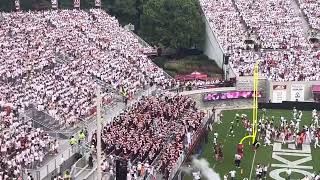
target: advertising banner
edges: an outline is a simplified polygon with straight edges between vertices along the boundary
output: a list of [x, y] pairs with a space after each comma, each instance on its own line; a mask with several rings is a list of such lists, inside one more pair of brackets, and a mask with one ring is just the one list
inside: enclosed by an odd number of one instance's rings
[[286, 90], [287, 86], [285, 85], [274, 85], [273, 87], [272, 102], [275, 103], [282, 103], [282, 101], [286, 101], [287, 96], [286, 95]]
[[304, 101], [305, 99], [304, 100], [304, 95], [305, 85], [303, 84], [292, 84], [291, 87], [291, 101]]
[[[205, 94], [203, 98], [203, 101], [212, 101], [221, 100], [238, 99], [247, 99], [255, 97], [253, 91], [231, 91], [229, 92], [218, 92]], [[261, 97], [261, 93], [259, 91], [258, 93], [258, 97]]]

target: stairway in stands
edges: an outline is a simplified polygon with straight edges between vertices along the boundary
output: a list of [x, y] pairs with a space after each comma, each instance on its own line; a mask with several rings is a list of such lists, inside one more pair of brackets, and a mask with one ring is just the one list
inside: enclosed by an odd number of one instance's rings
[[298, 0], [292, 0], [291, 3], [291, 5], [292, 7], [299, 16], [302, 22], [303, 26], [304, 33], [307, 38], [309, 30], [310, 28], [311, 30], [311, 27], [308, 21], [306, 16], [300, 8], [300, 6]]
[[61, 54], [56, 54], [56, 58], [55, 59], [57, 63], [61, 64], [65, 64], [69, 62], [70, 61], [69, 57]]
[[241, 21], [240, 19], [242, 25], [245, 27], [246, 31], [249, 31], [249, 27], [245, 21], [244, 20], [242, 14], [241, 16], [241, 12], [236, 3], [235, 0], [232, 0], [232, 3], [238, 13], [239, 13], [240, 17]]
[[[239, 13], [240, 17], [240, 21], [243, 26], [246, 30], [246, 32], [248, 32], [250, 36], [249, 38], [252, 38], [256, 40], [257, 42], [258, 40], [257, 41], [258, 37], [258, 34], [250, 28], [250, 27], [246, 22], [241, 14], [242, 14], [241, 11], [237, 5], [236, 0], [231, 0], [233, 5], [238, 13]], [[250, 2], [252, 3], [256, 2], [254, 1]]]

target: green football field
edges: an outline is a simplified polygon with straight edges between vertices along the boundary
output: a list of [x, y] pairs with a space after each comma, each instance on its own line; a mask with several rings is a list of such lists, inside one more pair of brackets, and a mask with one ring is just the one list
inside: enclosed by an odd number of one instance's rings
[[[269, 176], [271, 171], [278, 169], [288, 169], [285, 167], [272, 167], [271, 164], [285, 164], [280, 162], [272, 157], [273, 151], [273, 146], [263, 146], [264, 142], [260, 139], [261, 147], [257, 150], [254, 159], [254, 152], [252, 149], [252, 145], [249, 145], [249, 141], [242, 143], [245, 145], [244, 152], [244, 157], [241, 162], [241, 168], [239, 169], [234, 166], [234, 157], [237, 145], [245, 134], [245, 130], [241, 123], [239, 126], [234, 126], [235, 137], [228, 136], [230, 124], [234, 119], [236, 113], [243, 114], [247, 114], [251, 120], [252, 118], [252, 110], [230, 110], [222, 112], [224, 116], [221, 124], [214, 124], [213, 129], [209, 134], [209, 140], [208, 144], [203, 145], [203, 150], [200, 157], [207, 159], [216, 172], [220, 174], [222, 180], [224, 175], [232, 170], [236, 170], [236, 179], [249, 178], [251, 169], [252, 167], [252, 179], [256, 179], [255, 168], [257, 164], [268, 165], [270, 166], [268, 170], [268, 179], [274, 179]], [[309, 166], [309, 169], [301, 169], [311, 173], [320, 171], [320, 148], [314, 149], [312, 145], [306, 145], [311, 147], [311, 152], [312, 158], [309, 157], [309, 161], [296, 165], [301, 166]], [[214, 132], [218, 132], [218, 140], [223, 146], [223, 151], [224, 159], [220, 162], [215, 161], [214, 157], [213, 140]], [[284, 110], [267, 110], [267, 117], [275, 116], [275, 124], [280, 125], [279, 117], [283, 116], [287, 119], [291, 119], [292, 115], [292, 111]], [[295, 161], [305, 158], [303, 153], [300, 157], [294, 154], [287, 153], [281, 156], [284, 160]], [[300, 122], [300, 126], [311, 123], [311, 111], [303, 111], [302, 121]], [[303, 174], [292, 171], [292, 179], [299, 179], [303, 178]], [[286, 177], [286, 173], [280, 170], [279, 175], [284, 178]], [[281, 149], [288, 149], [288, 145], [283, 145]]]

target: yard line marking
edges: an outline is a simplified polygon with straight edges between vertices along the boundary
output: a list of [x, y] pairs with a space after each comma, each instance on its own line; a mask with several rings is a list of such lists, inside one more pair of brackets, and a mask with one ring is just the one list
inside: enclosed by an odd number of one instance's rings
[[251, 179], [253, 167], [254, 166], [255, 158], [257, 150], [256, 149], [254, 155], [253, 159], [250, 173], [249, 180], [253, 179], [252, 178]]

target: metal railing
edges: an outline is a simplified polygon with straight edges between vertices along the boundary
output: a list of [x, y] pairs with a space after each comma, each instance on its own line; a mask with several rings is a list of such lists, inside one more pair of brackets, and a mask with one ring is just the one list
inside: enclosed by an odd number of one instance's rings
[[175, 165], [173, 167], [170, 174], [168, 179], [170, 180], [174, 178], [181, 166], [191, 152], [194, 147], [198, 142], [200, 138], [202, 133], [205, 129], [208, 122], [211, 117], [210, 111], [209, 110], [206, 118], [205, 117], [201, 124], [198, 128], [196, 132], [193, 134], [191, 142], [191, 145], [186, 148], [181, 154]]
[[38, 169], [24, 169], [23, 174], [23, 179], [27, 179], [28, 172], [29, 173], [30, 173], [32, 177], [36, 180], [41, 180], [45, 178], [45, 177], [49, 175], [57, 169], [59, 173], [61, 167], [64, 165], [65, 161], [66, 160], [72, 157], [74, 154], [79, 152], [80, 150], [79, 146], [76, 145], [71, 148], [70, 146], [63, 151], [58, 154], [55, 158], [50, 161], [44, 166], [43, 166]]
[[23, 112], [23, 117], [27, 118], [28, 120], [32, 121], [33, 127], [38, 128], [40, 127], [42, 129], [50, 135], [50, 136], [63, 139], [67, 139], [78, 131], [82, 127], [84, 126], [82, 121], [72, 127], [62, 127], [64, 126], [60, 124], [60, 122], [55, 119], [44, 111], [39, 111], [34, 107], [30, 107], [24, 114]]

